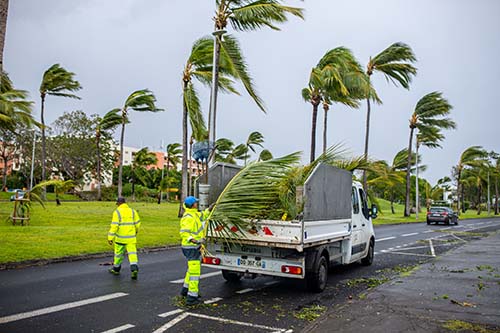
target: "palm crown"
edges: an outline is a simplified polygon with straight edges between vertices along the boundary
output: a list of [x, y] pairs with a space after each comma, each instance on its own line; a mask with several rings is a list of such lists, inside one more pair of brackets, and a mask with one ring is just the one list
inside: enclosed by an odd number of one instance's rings
[[39, 90], [43, 99], [47, 95], [66, 97], [70, 98], [81, 99], [76, 95], [72, 93], [81, 89], [80, 83], [74, 79], [75, 74], [66, 70], [58, 64], [53, 64], [49, 69], [45, 71]]
[[0, 78], [0, 129], [7, 129], [12, 131], [15, 129], [15, 125], [19, 122], [27, 124], [31, 124], [33, 121], [32, 114], [31, 116], [33, 102], [27, 100], [28, 96], [28, 92], [27, 91], [15, 89], [12, 82], [6, 73], [1, 73]]

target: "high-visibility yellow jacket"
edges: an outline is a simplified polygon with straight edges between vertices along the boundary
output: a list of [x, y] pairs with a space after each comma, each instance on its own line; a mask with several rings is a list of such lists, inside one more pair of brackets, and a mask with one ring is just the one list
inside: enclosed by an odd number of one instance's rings
[[130, 208], [127, 204], [123, 203], [114, 211], [110, 228], [108, 234], [108, 240], [111, 240], [117, 243], [127, 244], [130, 243], [136, 243], [136, 235], [140, 227], [140, 218], [138, 213], [134, 209]]
[[206, 233], [206, 225], [205, 221], [209, 214], [209, 210], [208, 209], [202, 212], [199, 211], [195, 208], [186, 208], [184, 205], [185, 211], [180, 222], [180, 230], [181, 244], [183, 248], [196, 248], [200, 246], [199, 244], [192, 243], [191, 240], [192, 239], [199, 241], [205, 237]]

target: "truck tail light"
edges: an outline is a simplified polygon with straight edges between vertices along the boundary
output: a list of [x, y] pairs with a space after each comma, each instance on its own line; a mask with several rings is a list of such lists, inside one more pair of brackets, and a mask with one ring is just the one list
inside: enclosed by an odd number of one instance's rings
[[301, 275], [302, 273], [302, 267], [294, 266], [284, 265], [282, 266], [281, 267], [281, 272], [283, 273], [297, 275]]
[[221, 261], [219, 258], [213, 257], [203, 257], [202, 261], [204, 264], [215, 265], [220, 265]]

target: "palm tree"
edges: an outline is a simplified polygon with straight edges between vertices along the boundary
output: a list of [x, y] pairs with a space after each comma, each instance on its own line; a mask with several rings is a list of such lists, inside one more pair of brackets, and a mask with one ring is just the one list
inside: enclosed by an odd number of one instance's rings
[[[396, 86], [400, 85], [406, 89], [409, 89], [409, 84], [411, 83], [412, 77], [416, 75], [417, 70], [412, 64], [417, 60], [410, 46], [400, 42], [398, 42], [391, 45], [374, 57], [370, 57], [367, 67], [366, 73], [369, 80], [374, 72], [382, 72], [388, 81], [389, 80]], [[366, 160], [368, 157], [369, 135], [371, 110], [370, 96], [367, 96], [367, 115], [366, 122], [365, 145], [364, 154]], [[367, 189], [366, 173], [363, 174], [363, 185], [365, 190]]]
[[107, 113], [104, 117], [100, 117], [97, 119], [96, 132], [96, 143], [97, 165], [96, 169], [97, 177], [97, 200], [102, 201], [101, 186], [102, 179], [101, 174], [101, 149], [100, 145], [102, 136], [109, 137], [108, 131], [113, 130], [119, 125], [121, 124], [122, 120], [121, 116], [116, 110], [112, 110]]
[[[277, 24], [286, 22], [288, 19], [288, 14], [303, 18], [303, 9], [283, 5], [277, 0], [216, 0], [216, 11], [213, 19], [215, 23], [215, 40], [213, 77], [214, 82], [218, 82], [219, 68], [221, 64], [221, 53], [227, 53], [230, 57], [232, 65], [239, 74], [239, 78], [247, 91], [262, 111], [265, 111], [262, 101], [256, 93], [251, 79], [246, 70], [246, 64], [242, 62], [242, 58], [234, 56], [227, 47], [227, 43], [223, 43], [222, 35], [229, 22], [236, 31], [253, 31], [264, 27], [268, 27], [274, 30], [279, 30]], [[216, 117], [217, 95], [219, 85], [215, 83], [212, 87], [210, 98], [211, 106], [209, 116], [209, 131], [214, 142], [216, 139]], [[226, 36], [223, 40], [232, 44], [237, 42], [232, 37]]]
[[267, 149], [263, 149], [259, 155], [258, 161], [265, 161], [273, 159], [273, 156], [271, 152]]
[[[262, 149], [264, 141], [264, 137], [259, 131], [255, 131], [249, 134], [245, 146], [248, 153], [250, 150], [254, 153], [256, 152], [255, 147], [256, 146], [260, 146]], [[247, 164], [247, 160], [248, 154], [246, 154], [244, 163]]]
[[67, 180], [65, 181], [61, 180], [61, 181], [54, 184], [54, 191], [56, 195], [56, 203], [58, 206], [61, 205], [60, 200], [60, 195], [61, 195], [67, 192], [71, 189], [75, 187], [76, 183], [72, 180]]
[[9, 0], [0, 0], [0, 73], [3, 73], [3, 57], [5, 41], [6, 32], [7, 24], [8, 8], [9, 4]]
[[27, 100], [28, 96], [28, 92], [27, 91], [15, 89], [14, 86], [7, 73], [3, 72], [0, 75], [0, 129], [14, 132], [18, 124], [31, 125], [34, 121], [32, 115], [32, 110], [33, 102]]
[[131, 168], [132, 180], [132, 196], [135, 201], [135, 186], [137, 179], [141, 180], [143, 184], [145, 183], [144, 178], [145, 169], [149, 166], [154, 165], [158, 162], [155, 154], [149, 151], [146, 146], [135, 153], [133, 159]]
[[[42, 148], [42, 181], [46, 181], [46, 147], [45, 124], [44, 114], [45, 102], [47, 95], [78, 99], [81, 98], [72, 93], [81, 89], [81, 86], [79, 82], [75, 80], [75, 74], [66, 70], [58, 64], [54, 64], [48, 69], [44, 73], [41, 84], [39, 89], [41, 100]], [[41, 194], [45, 200], [45, 191]]]
[[[302, 96], [305, 101], [311, 103], [313, 110], [312, 115], [311, 138], [311, 149], [310, 162], [315, 161], [316, 139], [316, 132], [318, 107], [322, 102], [326, 105], [324, 122], [327, 123], [327, 115], [329, 108], [329, 103], [336, 102], [355, 108], [359, 107], [359, 99], [364, 98], [371, 89], [366, 76], [363, 72], [361, 66], [357, 61], [350, 50], [344, 47], [338, 47], [327, 52], [320, 60], [317, 66], [311, 70], [308, 86], [302, 90]], [[324, 133], [324, 148], [326, 151], [326, 127]], [[371, 94], [376, 97], [375, 91]]]
[[120, 147], [119, 172], [118, 177], [118, 197], [122, 197], [122, 185], [123, 163], [124, 137], [125, 130], [125, 126], [129, 121], [129, 111], [148, 112], [158, 112], [164, 110], [157, 108], [156, 104], [156, 98], [152, 92], [147, 89], [134, 91], [127, 99], [124, 104], [121, 108], [117, 108], [110, 111], [110, 112], [121, 113], [121, 124]]
[[437, 143], [445, 137], [441, 133], [441, 129], [452, 129], [456, 127], [455, 122], [449, 118], [445, 117], [450, 113], [452, 107], [446, 99], [442, 97], [442, 93], [438, 92], [431, 92], [420, 99], [417, 104], [414, 111], [411, 116], [409, 125], [410, 131], [408, 150], [409, 153], [407, 162], [406, 181], [406, 195], [404, 216], [410, 216], [410, 176], [411, 158], [413, 137], [415, 129], [419, 130], [419, 132], [428, 133], [432, 133]]
[[177, 143], [171, 143], [173, 144], [168, 144], [166, 148], [167, 159], [166, 172], [166, 187], [167, 203], [169, 200], [169, 187], [170, 183], [169, 178], [169, 170], [171, 163], [175, 170], [177, 165], [181, 160], [183, 151], [182, 152], [181, 144]]
[[461, 154], [457, 165], [455, 168], [455, 172], [457, 184], [458, 211], [465, 213], [465, 208], [462, 204], [464, 197], [464, 191], [462, 177], [463, 170], [467, 168], [478, 167], [483, 165], [487, 156], [487, 152], [480, 146], [472, 146], [464, 150]]

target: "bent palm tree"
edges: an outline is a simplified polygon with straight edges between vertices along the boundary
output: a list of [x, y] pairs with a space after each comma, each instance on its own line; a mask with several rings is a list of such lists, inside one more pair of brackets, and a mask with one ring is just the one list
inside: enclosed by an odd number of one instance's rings
[[[256, 152], [255, 147], [256, 146], [260, 146], [262, 149], [264, 141], [264, 137], [260, 132], [256, 131], [255, 131], [251, 133], [247, 139], [246, 143], [247, 153], [250, 149], [254, 154]], [[245, 157], [245, 165], [247, 164], [247, 160], [248, 154], [246, 154]]]
[[[416, 62], [416, 58], [410, 46], [402, 42], [398, 42], [391, 45], [374, 57], [370, 57], [367, 67], [366, 73], [370, 79], [374, 72], [378, 72], [383, 73], [387, 80], [392, 82], [396, 86], [401, 85], [403, 88], [408, 89], [413, 77], [417, 74], [417, 69], [411, 64]], [[366, 159], [368, 158], [369, 136], [371, 111], [370, 96], [367, 96], [367, 114], [366, 123], [365, 144], [364, 155]], [[366, 172], [363, 177], [363, 185], [366, 191]]]
[[152, 92], [147, 89], [134, 91], [127, 99], [124, 104], [121, 108], [117, 108], [110, 111], [110, 112], [121, 113], [121, 124], [120, 147], [119, 172], [118, 177], [118, 197], [122, 197], [122, 185], [123, 163], [124, 137], [125, 130], [125, 126], [129, 121], [129, 115], [128, 117], [130, 111], [147, 112], [158, 112], [164, 110], [157, 108], [156, 103], [156, 98]]
[[96, 132], [96, 144], [97, 164], [96, 168], [97, 178], [97, 200], [100, 201], [102, 200], [101, 187], [102, 180], [101, 171], [101, 148], [100, 146], [102, 137], [108, 137], [109, 135], [108, 131], [113, 130], [122, 123], [122, 119], [116, 109], [108, 112], [104, 117], [100, 117], [97, 119]]
[[157, 158], [155, 154], [149, 151], [146, 146], [135, 153], [133, 159], [131, 167], [132, 181], [132, 196], [135, 201], [135, 185], [138, 179], [144, 184], [145, 182], [145, 176], [144, 178], [145, 169], [149, 166], [157, 164]]
[[457, 185], [458, 209], [459, 213], [462, 210], [463, 213], [465, 213], [465, 208], [462, 202], [464, 199], [463, 187], [462, 174], [465, 168], [480, 167], [484, 164], [487, 156], [487, 152], [480, 146], [471, 146], [462, 152], [455, 170]]
[[4, 72], [0, 74], [0, 129], [7, 130], [12, 132], [15, 131], [16, 125], [21, 123], [30, 126], [34, 121], [32, 115], [32, 110], [33, 102], [27, 100], [28, 96], [28, 92], [27, 91], [15, 89], [12, 82], [6, 73]]
[[410, 173], [412, 150], [412, 144], [414, 132], [416, 129], [424, 133], [432, 133], [433, 137], [440, 141], [445, 137], [441, 134], [441, 130], [446, 129], [454, 129], [456, 126], [454, 121], [447, 117], [451, 111], [452, 107], [446, 99], [442, 97], [442, 93], [438, 92], [433, 92], [426, 95], [419, 100], [411, 117], [409, 126], [410, 132], [408, 150], [409, 154], [408, 155], [406, 175], [406, 195], [404, 216], [410, 216]]
[[[41, 100], [42, 148], [42, 181], [46, 181], [46, 147], [45, 124], [44, 114], [45, 112], [45, 100], [48, 95], [70, 98], [77, 99], [81, 99], [73, 93], [81, 89], [81, 86], [79, 82], [75, 80], [75, 74], [66, 70], [58, 64], [54, 64], [48, 69], [44, 73], [41, 84], [39, 89]], [[45, 200], [45, 191], [41, 194]]]
[[166, 180], [167, 178], [165, 185], [167, 198], [166, 196], [167, 203], [169, 200], [169, 189], [170, 185], [169, 176], [170, 165], [172, 165], [175, 170], [178, 163], [179, 163], [182, 157], [183, 151], [181, 147], [181, 144], [177, 143], [171, 143], [173, 144], [168, 144], [166, 148], [167, 159], [166, 174]]
[[[213, 19], [215, 23], [215, 37], [213, 78], [216, 83], [218, 80], [221, 53], [225, 52], [222, 40], [222, 35], [229, 22], [236, 31], [253, 31], [264, 27], [268, 27], [274, 30], [279, 30], [277, 24], [286, 22], [288, 19], [288, 14], [303, 18], [303, 9], [281, 5], [280, 1], [274, 0], [216, 0], [216, 12]], [[240, 78], [245, 88], [261, 110], [265, 111], [263, 103], [256, 93], [250, 76], [246, 74], [246, 65], [242, 66], [241, 62], [236, 58], [231, 57], [236, 69], [242, 74]], [[209, 132], [215, 142], [216, 136], [215, 130], [218, 84], [214, 84], [210, 95], [211, 107], [209, 115]], [[228, 35], [223, 39], [228, 42]]]

